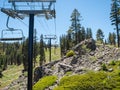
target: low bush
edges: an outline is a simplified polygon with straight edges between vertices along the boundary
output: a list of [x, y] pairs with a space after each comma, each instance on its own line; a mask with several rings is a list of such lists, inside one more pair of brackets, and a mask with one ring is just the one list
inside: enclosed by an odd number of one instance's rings
[[[80, 75], [66, 76], [61, 79], [60, 82], [60, 86], [57, 87], [53, 90], [61, 90], [59, 89], [64, 90], [96, 90], [103, 86], [103, 84], [102, 80], [108, 76], [104, 73], [103, 72], [97, 73], [96, 73], [91, 72], [86, 74]], [[60, 89], [63, 88], [65, 89]]]
[[98, 73], [92, 72], [90, 72], [86, 74], [80, 75], [67, 76], [63, 77], [60, 81], [60, 83], [58, 87], [54, 88], [54, 90], [112, 90], [118, 88], [116, 89], [120, 90], [120, 82], [119, 84], [120, 80], [120, 77], [116, 74], [117, 75], [113, 75], [107, 76], [109, 75], [105, 72], [101, 71], [102, 72], [96, 72]]
[[74, 52], [73, 50], [69, 50], [71, 51], [67, 52], [66, 57], [70, 57], [76, 54]]
[[101, 67], [102, 67], [102, 70], [107, 71], [108, 70], [106, 64], [104, 62]]
[[37, 82], [33, 87], [33, 90], [43, 90], [48, 87], [53, 85], [56, 81], [57, 80], [57, 76], [46, 76], [44, 77]]
[[110, 65], [114, 65], [112, 66], [116, 65], [116, 63], [113, 59], [109, 64]]
[[65, 75], [68, 76], [72, 75], [73, 72], [69, 71], [68, 72], [67, 71]]

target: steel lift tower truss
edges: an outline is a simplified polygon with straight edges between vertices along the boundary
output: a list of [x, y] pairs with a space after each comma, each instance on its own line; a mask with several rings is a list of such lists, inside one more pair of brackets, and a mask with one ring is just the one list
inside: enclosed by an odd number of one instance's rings
[[29, 53], [28, 58], [28, 83], [27, 88], [28, 90], [32, 90], [33, 81], [32, 81], [33, 65], [33, 38], [34, 22], [34, 16], [45, 16], [47, 20], [48, 19], [55, 18], [55, 9], [54, 2], [55, 4], [56, 0], [8, 0], [8, 2], [13, 6], [12, 10], [11, 8], [1, 8], [1, 11], [9, 16], [11, 16], [13, 18], [18, 18], [22, 19], [26, 16], [29, 16], [29, 46], [28, 55]]

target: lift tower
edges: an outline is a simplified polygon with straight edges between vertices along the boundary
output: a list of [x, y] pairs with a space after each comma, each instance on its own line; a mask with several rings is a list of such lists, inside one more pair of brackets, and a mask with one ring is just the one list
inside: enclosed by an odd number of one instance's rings
[[56, 39], [56, 35], [45, 35], [44, 39], [48, 39], [49, 41], [49, 62], [51, 62], [51, 40], [55, 40]]
[[0, 8], [2, 9], [0, 10], [9, 16], [11, 16], [13, 18], [18, 18], [22, 19], [25, 17], [23, 17], [24, 15], [27, 16], [25, 15], [29, 16], [29, 46], [28, 55], [29, 53], [28, 58], [28, 87], [27, 85], [28, 90], [32, 90], [32, 82], [33, 84], [32, 80], [33, 64], [33, 38], [34, 22], [34, 16], [37, 15], [45, 16], [47, 20], [48, 19], [51, 19], [53, 16], [55, 19], [55, 10], [54, 3], [57, 1], [55, 0], [8, 0], [9, 2], [10, 3], [11, 3], [14, 8], [13, 9], [9, 8], [10, 9], [6, 8]]

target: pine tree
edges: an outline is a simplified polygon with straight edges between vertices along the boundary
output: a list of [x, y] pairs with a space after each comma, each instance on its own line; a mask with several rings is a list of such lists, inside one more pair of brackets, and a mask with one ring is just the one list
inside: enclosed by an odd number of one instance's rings
[[87, 28], [86, 31], [86, 39], [88, 39], [92, 38], [92, 32], [91, 28]]
[[112, 41], [113, 37], [112, 39], [112, 35], [113, 34], [109, 33], [108, 42], [109, 40], [110, 45], [112, 45]]
[[66, 48], [67, 46], [67, 50], [71, 49], [73, 45], [73, 36], [74, 38], [73, 34], [73, 30], [69, 29], [67, 32], [67, 34], [66, 38], [67, 42], [65, 43], [67, 43]]
[[60, 35], [60, 50], [61, 58], [63, 55], [63, 46], [62, 41], [62, 37]]
[[36, 58], [37, 56], [39, 51], [37, 50], [39, 50], [37, 44], [37, 35], [36, 37], [37, 32], [35, 28], [34, 32], [33, 43], [33, 58], [34, 66], [35, 68]]
[[116, 44], [116, 35], [113, 31], [113, 43], [115, 47]]
[[79, 18], [81, 18], [81, 16], [77, 9], [74, 9], [71, 16], [71, 22], [72, 22], [71, 26], [71, 30], [73, 30], [75, 35], [75, 44], [79, 43], [78, 42], [78, 31], [79, 31], [81, 27], [80, 20]]
[[118, 26], [120, 23], [120, 1], [118, 0], [112, 0], [111, 10], [110, 17], [112, 24], [113, 25], [115, 25], [116, 29], [117, 37], [118, 47], [120, 47], [120, 43], [119, 34], [119, 26]]
[[116, 45], [116, 35], [113, 31], [113, 33], [109, 33], [109, 43], [112, 45]]
[[67, 40], [66, 35], [62, 35], [60, 38], [60, 43], [61, 53], [61, 57], [64, 56], [67, 51]]
[[39, 64], [40, 66], [44, 64], [46, 62], [45, 57], [44, 46], [43, 35], [41, 35], [40, 38], [40, 59]]
[[103, 43], [104, 35], [102, 30], [100, 29], [98, 29], [96, 34], [96, 38], [98, 42], [99, 40], [102, 44]]
[[86, 36], [85, 28], [83, 26], [81, 30], [81, 35], [82, 41], [85, 40]]
[[24, 71], [27, 71], [28, 69], [28, 39], [26, 39], [23, 43], [22, 53], [23, 55], [23, 61]]

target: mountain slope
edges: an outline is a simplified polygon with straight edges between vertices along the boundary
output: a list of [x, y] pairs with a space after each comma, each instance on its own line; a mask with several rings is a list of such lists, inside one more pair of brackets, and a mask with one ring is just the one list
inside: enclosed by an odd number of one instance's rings
[[[98, 72], [99, 71], [103, 71], [104, 69], [104, 67], [106, 67], [106, 71], [107, 73], [116, 71], [113, 69], [120, 70], [118, 69], [119, 65], [118, 65], [120, 58], [120, 49], [119, 49], [115, 47], [108, 46], [102, 45], [96, 45], [95, 44], [93, 40], [87, 40], [83, 42], [82, 42], [73, 48], [73, 49], [76, 54], [74, 56], [70, 57], [66, 57], [58, 61], [52, 62], [40, 67], [37, 67], [35, 71], [35, 81], [37, 81], [44, 76], [55, 75], [59, 78], [58, 79], [56, 82], [56, 85], [54, 85], [46, 89], [47, 90], [53, 90], [54, 86], [59, 85], [61, 81], [61, 77], [62, 78], [65, 76], [70, 74], [70, 76], [75, 75], [84, 74], [89, 72], [90, 71]], [[116, 68], [109, 67], [109, 64], [112, 62], [118, 63], [117, 64]], [[95, 45], [94, 47], [96, 48], [93, 48], [93, 46], [94, 44]], [[92, 45], [92, 50], [91, 48]]]

